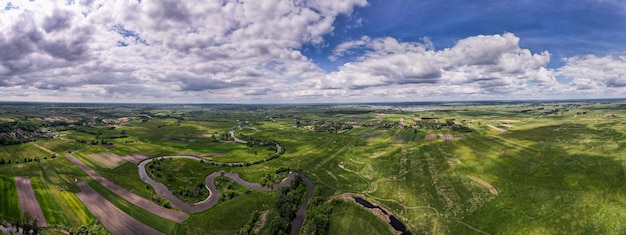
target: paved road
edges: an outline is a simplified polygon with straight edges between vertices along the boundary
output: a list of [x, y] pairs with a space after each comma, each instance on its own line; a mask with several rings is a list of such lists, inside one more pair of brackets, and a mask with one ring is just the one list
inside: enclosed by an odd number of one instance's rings
[[[221, 172], [214, 172], [208, 175], [205, 179], [205, 186], [210, 192], [209, 197], [202, 201], [197, 203], [190, 203], [184, 202], [177, 197], [164, 185], [150, 178], [145, 170], [145, 166], [152, 161], [162, 159], [181, 159], [204, 160], [193, 156], [164, 156], [159, 158], [149, 159], [144, 161], [139, 164], [139, 174], [141, 179], [152, 186], [159, 196], [169, 200], [172, 206], [184, 212], [191, 213], [201, 212], [215, 206], [218, 202], [220, 193], [217, 189], [214, 183], [214, 178], [221, 176]], [[300, 174], [296, 172], [290, 172], [287, 177], [277, 184], [269, 186], [264, 186], [257, 183], [253, 183], [243, 180], [238, 174], [230, 172], [224, 172], [224, 176], [232, 179], [237, 183], [243, 186], [256, 190], [269, 191], [276, 190], [282, 186], [287, 186], [296, 175]], [[299, 234], [300, 229], [303, 225], [305, 220], [305, 214], [308, 202], [313, 195], [314, 189], [314, 184], [308, 177], [301, 175], [304, 181], [307, 185], [308, 191], [307, 197], [297, 210], [295, 218], [291, 221], [292, 229], [290, 234], [294, 235]]]
[[247, 143], [246, 141], [239, 139], [234, 135], [234, 130], [232, 130], [229, 132], [231, 137], [233, 138], [235, 142], [241, 143], [245, 143], [243, 144]]
[[84, 171], [91, 177], [114, 193], [135, 205], [144, 209], [154, 214], [169, 220], [179, 223], [187, 219], [190, 215], [177, 211], [168, 209], [156, 204], [149, 200], [139, 196], [127, 190], [105, 178], [76, 158], [72, 155], [68, 153], [64, 156]]

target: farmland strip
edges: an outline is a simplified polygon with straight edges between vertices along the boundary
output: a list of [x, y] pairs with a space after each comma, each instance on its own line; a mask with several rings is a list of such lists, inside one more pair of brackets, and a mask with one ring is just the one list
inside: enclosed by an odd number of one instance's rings
[[142, 223], [125, 213], [101, 196], [84, 182], [80, 182], [76, 184], [80, 188], [81, 192], [76, 194], [78, 197], [104, 226], [113, 234], [136, 234], [140, 235], [147, 234], [164, 234]]
[[26, 177], [14, 177], [16, 183], [19, 199], [20, 204], [22, 212], [28, 211], [32, 216], [38, 220], [38, 226], [45, 227], [48, 225], [43, 214], [43, 212], [38, 202], [34, 191], [31, 184], [29, 177], [25, 176]]
[[167, 209], [158, 205], [151, 201], [141, 197], [133, 193], [110, 181], [99, 174], [94, 170], [90, 168], [71, 154], [68, 153], [64, 156], [84, 171], [91, 177], [99, 183], [119, 196], [132, 203], [154, 214], [164, 218], [175, 222], [180, 223], [190, 217], [186, 214], [178, 211]]

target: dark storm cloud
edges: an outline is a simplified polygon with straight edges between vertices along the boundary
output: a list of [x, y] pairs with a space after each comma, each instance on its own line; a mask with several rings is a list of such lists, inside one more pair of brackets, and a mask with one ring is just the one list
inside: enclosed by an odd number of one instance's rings
[[57, 9], [53, 10], [52, 15], [45, 18], [43, 25], [43, 29], [44, 29], [46, 33], [50, 33], [54, 31], [60, 31], [68, 29], [71, 27], [71, 17], [72, 19], [73, 15], [71, 12], [63, 10], [57, 8]]

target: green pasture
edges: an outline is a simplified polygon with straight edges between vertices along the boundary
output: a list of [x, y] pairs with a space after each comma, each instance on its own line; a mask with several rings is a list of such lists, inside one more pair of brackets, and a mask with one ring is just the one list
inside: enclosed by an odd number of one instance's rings
[[43, 160], [44, 157], [49, 157], [50, 154], [34, 146], [33, 143], [38, 143], [37, 141], [32, 143], [27, 143], [15, 145], [4, 146], [0, 147], [0, 159], [4, 159], [6, 161], [10, 160], [13, 162], [18, 161], [22, 163], [24, 158], [33, 158], [37, 157]]
[[328, 230], [328, 234], [378, 234], [394, 234], [391, 226], [384, 222], [368, 211], [354, 203], [344, 202], [332, 208], [334, 209], [330, 218], [330, 225]]
[[[157, 160], [150, 163], [146, 166], [146, 169], [151, 178], [165, 185], [174, 192], [177, 197], [184, 201], [192, 203], [202, 201], [210, 194], [204, 185], [206, 176], [214, 172], [225, 168], [211, 164], [189, 159], [165, 159], [163, 160]], [[191, 191], [195, 192], [200, 189], [199, 196], [187, 195], [186, 191]], [[181, 195], [175, 193], [179, 191], [183, 192]]]
[[244, 226], [252, 213], [256, 210], [261, 211], [267, 210], [273, 207], [276, 195], [276, 192], [269, 192], [253, 191], [248, 194], [243, 194], [238, 196], [234, 199], [218, 203], [216, 206], [206, 211], [194, 214], [180, 225], [176, 231], [176, 234], [236, 234], [240, 228]]

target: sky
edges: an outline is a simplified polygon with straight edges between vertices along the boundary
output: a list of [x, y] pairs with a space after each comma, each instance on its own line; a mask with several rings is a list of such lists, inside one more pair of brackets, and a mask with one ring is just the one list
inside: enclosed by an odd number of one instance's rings
[[571, 99], [590, 98], [626, 98], [626, 1], [618, 0], [369, 0], [201, 0], [126, 0], [10, 1], [0, 0], [0, 101], [154, 103], [326, 103], [428, 101]]

